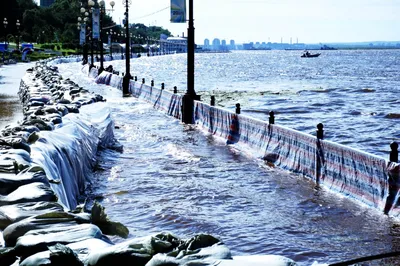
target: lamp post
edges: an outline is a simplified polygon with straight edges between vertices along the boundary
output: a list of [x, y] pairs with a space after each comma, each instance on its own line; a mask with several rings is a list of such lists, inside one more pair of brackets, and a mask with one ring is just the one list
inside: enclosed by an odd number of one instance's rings
[[7, 18], [4, 18], [3, 22], [4, 28], [4, 49], [2, 57], [3, 64], [5, 60], [5, 53], [7, 49], [6, 50], [7, 46], [7, 39], [6, 30], [8, 23]]
[[[88, 56], [87, 37], [87, 33], [86, 31], [87, 27], [87, 23], [89, 19], [89, 17], [88, 19], [89, 14], [83, 6], [82, 6], [80, 10], [81, 13], [84, 18], [78, 17], [78, 22], [79, 22], [81, 27], [81, 31], [83, 31], [84, 36], [82, 45], [83, 53], [82, 64], [84, 65], [88, 63]], [[83, 26], [83, 30], [82, 28]]]
[[189, 124], [193, 124], [194, 104], [194, 100], [200, 100], [200, 96], [195, 94], [194, 85], [194, 39], [195, 41], [194, 34], [194, 30], [193, 7], [193, 0], [189, 0], [189, 18], [187, 46], [187, 90], [185, 94], [182, 99], [182, 122]]
[[20, 38], [19, 33], [19, 28], [21, 24], [20, 23], [18, 19], [17, 18], [16, 25], [17, 30], [17, 34], [16, 38], [17, 36], [16, 45], [16, 50], [19, 50], [19, 36]]
[[83, 38], [85, 35], [86, 34], [84, 30], [84, 20], [80, 17], [78, 17], [77, 20], [78, 20], [77, 24], [77, 28], [79, 32], [79, 42], [82, 47], [83, 56], [82, 61], [83, 63], [85, 59], [84, 51], [85, 52], [84, 46], [85, 44], [85, 40]]
[[3, 23], [5, 31], [4, 32], [4, 41], [6, 45], [7, 42], [7, 37], [6, 30], [8, 23], [7, 18], [4, 18]]
[[109, 31], [107, 31], [106, 34], [108, 39], [109, 47], [110, 59], [112, 60], [111, 44], [111, 36]]
[[129, 84], [132, 77], [131, 78], [130, 71], [130, 48], [129, 21], [129, 5], [131, 4], [131, 0], [123, 0], [123, 1], [125, 5], [125, 21], [126, 37], [125, 41], [126, 45], [125, 54], [126, 68], [125, 75], [123, 78], [123, 97], [128, 96], [130, 95], [129, 88]]
[[100, 16], [99, 20], [100, 32], [99, 38], [100, 50], [100, 67], [98, 73], [99, 75], [104, 69], [103, 60], [104, 62], [103, 53], [103, 49], [102, 32], [102, 20], [103, 14], [105, 11], [105, 4], [104, 0], [102, 0], [99, 2], [100, 10]]
[[96, 3], [92, 0], [89, 0], [88, 3], [90, 16], [91, 17], [91, 21], [90, 25], [93, 26], [88, 28], [91, 29], [90, 34], [91, 32], [89, 39], [90, 37], [91, 53], [91, 59], [90, 63], [89, 70], [94, 67], [94, 53], [93, 48], [94, 50], [93, 43], [93, 30], [94, 32], [93, 25], [93, 8], [95, 4]]
[[[102, 0], [100, 2], [99, 0], [100, 14], [99, 21], [100, 33], [99, 37], [100, 51], [100, 67], [98, 73], [100, 74], [104, 69], [104, 56], [102, 36], [102, 31], [103, 15], [107, 10], [105, 6], [105, 2], [106, 1]], [[112, 9], [110, 10], [113, 11], [113, 6], [114, 8], [115, 2], [111, 0], [110, 5]], [[106, 33], [107, 35], [109, 34], [107, 33]]]

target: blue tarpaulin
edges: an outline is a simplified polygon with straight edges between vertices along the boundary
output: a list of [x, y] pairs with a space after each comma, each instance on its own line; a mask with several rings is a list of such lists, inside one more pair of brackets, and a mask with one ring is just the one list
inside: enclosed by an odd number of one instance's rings
[[34, 48], [33, 44], [29, 43], [22, 43], [21, 46], [21, 50], [24, 50], [22, 49], [27, 48], [34, 49]]
[[0, 43], [0, 52], [5, 52], [3, 51], [8, 50], [8, 44], [4, 43]]

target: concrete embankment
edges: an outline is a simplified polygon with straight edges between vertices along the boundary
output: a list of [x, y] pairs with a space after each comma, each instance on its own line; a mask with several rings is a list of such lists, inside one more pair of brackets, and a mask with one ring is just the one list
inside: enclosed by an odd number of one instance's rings
[[[185, 265], [192, 263], [230, 265], [244, 265], [240, 259], [232, 260], [230, 249], [212, 235], [196, 235], [189, 239], [181, 239], [169, 233], [162, 233], [142, 238], [132, 238], [118, 244], [113, 243], [107, 236], [114, 234], [127, 239], [129, 233], [125, 226], [108, 218], [103, 207], [95, 202], [92, 207], [85, 204], [85, 189], [91, 181], [91, 174], [96, 164], [96, 155], [98, 148], [117, 148], [122, 151], [114, 137], [114, 126], [104, 98], [100, 95], [91, 93], [73, 82], [62, 78], [57, 72], [57, 68], [42, 62], [27, 71], [21, 82], [19, 94], [23, 107], [23, 120], [4, 128], [0, 134], [0, 265], [156, 265]], [[263, 265], [274, 262], [278, 265], [295, 265], [290, 259], [278, 256], [264, 256], [251, 263], [252, 258], [248, 258], [248, 265], [256, 265], [261, 261]]]

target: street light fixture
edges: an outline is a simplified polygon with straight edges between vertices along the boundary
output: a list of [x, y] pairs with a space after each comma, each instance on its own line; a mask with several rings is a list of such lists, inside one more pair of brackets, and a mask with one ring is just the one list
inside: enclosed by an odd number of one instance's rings
[[88, 56], [87, 37], [87, 30], [86, 32], [87, 26], [89, 13], [86, 11], [85, 7], [82, 6], [80, 9], [81, 14], [83, 18], [79, 17], [78, 16], [78, 21], [80, 25], [81, 29], [82, 32], [83, 30], [84, 37], [82, 45], [83, 53], [82, 64], [84, 65], [88, 63]]
[[123, 97], [128, 96], [130, 95], [129, 88], [129, 84], [132, 77], [130, 73], [130, 45], [129, 24], [129, 5], [131, 4], [131, 0], [122, 0], [125, 5], [125, 19], [124, 21], [126, 33], [125, 36], [125, 54], [126, 68], [125, 75], [123, 78]]
[[6, 30], [8, 23], [7, 18], [4, 18], [3, 22], [4, 28], [5, 29], [4, 32], [4, 49], [2, 57], [3, 64], [5, 60], [5, 55], [7, 48], [6, 50], [7, 46], [7, 39]]
[[6, 45], [7, 41], [6, 37], [7, 39], [6, 30], [8, 23], [7, 18], [4, 18], [3, 23], [5, 31], [4, 33], [5, 35], [4, 40], [5, 38], [5, 43]]
[[17, 34], [16, 38], [17, 36], [16, 45], [16, 49], [19, 50], [19, 36], [20, 38], [19, 33], [19, 29], [21, 24], [20, 23], [18, 19], [17, 18], [16, 25], [17, 30]]
[[[90, 14], [91, 23], [90, 23], [92, 27], [88, 27], [89, 31], [90, 29], [90, 34], [91, 36], [89, 37], [91, 45], [91, 59], [90, 63], [89, 70], [94, 67], [94, 53], [93, 48], [94, 50], [93, 43], [93, 11], [94, 1], [90, 0], [88, 2], [89, 12], [91, 15]], [[87, 13], [86, 11], [85, 15]]]
[[194, 88], [194, 43], [195, 39], [194, 32], [193, 6], [193, 0], [189, 0], [189, 18], [187, 46], [187, 90], [182, 100], [182, 122], [189, 124], [193, 124], [194, 106], [194, 100], [200, 100], [200, 95], [196, 95]]

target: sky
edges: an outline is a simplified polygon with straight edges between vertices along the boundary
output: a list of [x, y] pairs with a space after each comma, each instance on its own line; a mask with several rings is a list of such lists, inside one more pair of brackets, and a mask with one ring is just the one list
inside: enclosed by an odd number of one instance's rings
[[[236, 43], [257, 42], [282, 42], [290, 43], [290, 39], [295, 43], [369, 42], [374, 41], [400, 41], [400, 0], [193, 0], [195, 36], [196, 43], [202, 44], [207, 37], [211, 42], [214, 38], [224, 39], [228, 42], [234, 39]], [[142, 23], [148, 26], [160, 26], [168, 30], [175, 36], [187, 35], [188, 23], [170, 23], [170, 0], [131, 0], [129, 12], [129, 23]], [[115, 22], [120, 23], [124, 17], [124, 0], [115, 0], [114, 12], [109, 11]], [[105, 0], [107, 8], [111, 9], [110, 0]]]

